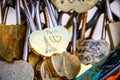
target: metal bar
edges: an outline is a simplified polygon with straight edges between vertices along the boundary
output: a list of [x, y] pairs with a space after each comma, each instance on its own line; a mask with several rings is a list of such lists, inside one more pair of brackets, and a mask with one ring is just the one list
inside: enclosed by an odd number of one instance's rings
[[21, 23], [21, 19], [20, 6], [20, 0], [16, 0], [16, 7], [15, 5], [16, 11], [16, 15], [17, 25], [20, 25]]
[[52, 9], [49, 1], [48, 0], [44, 0], [45, 3], [49, 13], [51, 19], [54, 26], [55, 26], [59, 25], [57, 23], [57, 21], [55, 17]]
[[27, 4], [26, 0], [22, 0], [25, 11], [25, 13], [28, 19], [31, 26], [30, 27], [32, 31], [35, 31], [36, 29], [34, 22], [31, 15], [29, 10]]
[[38, 28], [38, 30], [42, 30], [41, 20], [40, 20], [39, 7], [40, 7], [39, 4], [40, 4], [39, 1], [36, 1], [36, 20]]

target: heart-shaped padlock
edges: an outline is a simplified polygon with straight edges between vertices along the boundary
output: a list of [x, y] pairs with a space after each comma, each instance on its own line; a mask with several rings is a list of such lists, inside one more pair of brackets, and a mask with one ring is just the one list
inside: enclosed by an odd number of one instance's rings
[[32, 48], [40, 55], [40, 54], [44, 56], [50, 56], [55, 53], [63, 53], [61, 52], [66, 51], [66, 47], [67, 47], [70, 40], [68, 31], [64, 28], [61, 26], [57, 27], [44, 29], [43, 31], [36, 31], [33, 33], [31, 35], [29, 39], [29, 42]]
[[83, 19], [83, 27], [81, 37], [80, 41], [79, 39], [77, 43], [78, 44], [77, 48], [78, 50], [78, 55], [80, 59], [83, 64], [90, 64], [88, 63], [94, 64], [100, 61], [106, 56], [109, 54], [110, 50], [110, 45], [107, 41], [103, 40], [94, 40], [90, 39], [88, 40], [84, 40], [85, 36], [86, 23], [87, 15], [86, 13]]
[[95, 4], [99, 1], [97, 0], [51, 0], [54, 5], [63, 11], [67, 12], [71, 10], [75, 10], [76, 12], [81, 13], [88, 11], [90, 9], [95, 6]]
[[[64, 27], [60, 26], [57, 25], [57, 21], [56, 21], [54, 16], [50, 14], [50, 15], [54, 17], [51, 18], [55, 27], [51, 28], [47, 28], [42, 31], [38, 30], [35, 31], [31, 33], [30, 37], [29, 38], [29, 43], [34, 52], [38, 54], [39, 55], [46, 56], [48, 57], [56, 53], [63, 53], [61, 52], [66, 51], [66, 49], [70, 40], [69, 32]], [[51, 10], [51, 7], [50, 7], [48, 2], [46, 1], [44, 1], [48, 4], [47, 5], [48, 10], [50, 8]]]

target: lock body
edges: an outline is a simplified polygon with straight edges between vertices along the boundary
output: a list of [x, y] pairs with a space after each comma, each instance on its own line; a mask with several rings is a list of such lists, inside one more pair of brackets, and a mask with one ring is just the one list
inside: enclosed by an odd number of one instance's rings
[[89, 39], [91, 40], [85, 40], [81, 42], [81, 40], [78, 41], [78, 48], [77, 46], [78, 52], [78, 57], [80, 58], [81, 62], [81, 63], [86, 64], [94, 64], [100, 61], [106, 56], [109, 54], [110, 50], [110, 46], [108, 42], [104, 40], [95, 40]]
[[120, 44], [120, 21], [118, 22], [114, 22], [107, 25], [108, 34], [110, 39], [111, 45], [112, 50], [113, 49], [117, 48]]

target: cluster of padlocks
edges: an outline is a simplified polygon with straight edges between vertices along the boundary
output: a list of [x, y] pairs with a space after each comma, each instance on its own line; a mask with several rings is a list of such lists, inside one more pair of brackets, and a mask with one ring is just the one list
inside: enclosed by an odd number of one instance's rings
[[[1, 7], [2, 22], [0, 25], [0, 80], [76, 80], [80, 75], [78, 74], [82, 71], [81, 68], [81, 64], [88, 65], [90, 64], [95, 65], [100, 62], [104, 58], [110, 54], [110, 52], [120, 46], [120, 18], [111, 11], [110, 3], [114, 2], [114, 0], [1, 0], [0, 3]], [[85, 34], [88, 29], [94, 29], [96, 25], [101, 14], [103, 14], [104, 12], [104, 18], [101, 23], [102, 25], [103, 23], [101, 34], [101, 38], [98, 40], [93, 40], [91, 36], [91, 35], [93, 31], [92, 30], [89, 38], [85, 38]], [[16, 20], [17, 24], [15, 25], [6, 25], [6, 20], [8, 13], [9, 7], [13, 7], [16, 11]], [[87, 20], [88, 10], [92, 9], [93, 7], [97, 7], [97, 9], [95, 13], [92, 17], [90, 21], [88, 23]], [[67, 23], [64, 26], [62, 23], [63, 18], [62, 20], [64, 14], [70, 15], [69, 16], [69, 20], [63, 20]], [[110, 43], [106, 41], [106, 32], [108, 32], [109, 38]], [[43, 19], [44, 17], [44, 21], [43, 23]], [[49, 25], [52, 24], [53, 26]], [[40, 15], [43, 14], [42, 16]]]

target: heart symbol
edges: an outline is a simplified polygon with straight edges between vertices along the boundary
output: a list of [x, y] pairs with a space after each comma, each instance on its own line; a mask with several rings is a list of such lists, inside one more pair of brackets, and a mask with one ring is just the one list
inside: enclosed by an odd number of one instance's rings
[[31, 47], [35, 52], [36, 53], [41, 56], [41, 55], [44, 56], [50, 57], [52, 55], [56, 53], [60, 53], [59, 54], [63, 52], [64, 51], [66, 51], [66, 49], [69, 43], [70, 39], [70, 37], [69, 32], [65, 28], [61, 26], [56, 26], [58, 27], [51, 28], [47, 28], [42, 31], [35, 31], [31, 34], [29, 39], [29, 43]]
[[49, 38], [52, 42], [56, 43], [54, 42], [60, 42], [61, 38], [61, 36], [50, 36]]
[[[51, 0], [54, 5], [65, 12], [67, 12], [71, 10], [74, 10], [79, 13], [85, 12], [89, 10], [90, 9], [95, 6], [95, 4], [99, 1], [97, 0]], [[68, 8], [68, 6], [69, 6], [69, 7]]]

